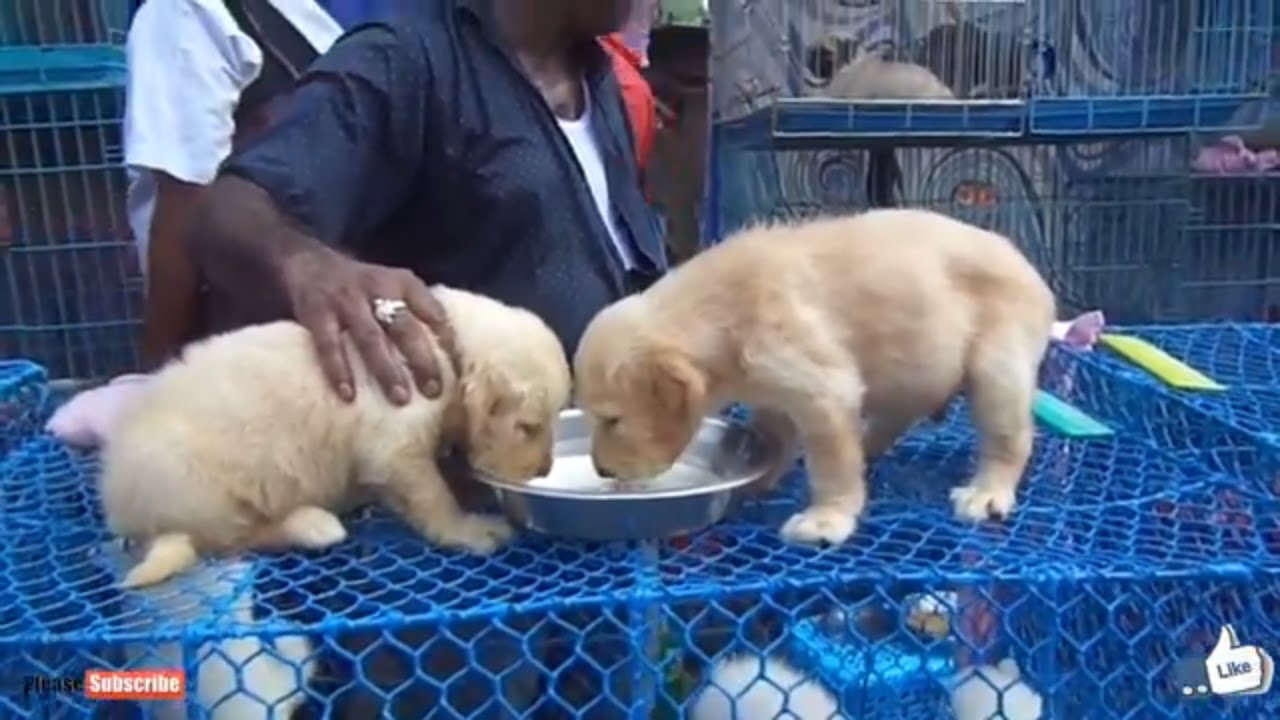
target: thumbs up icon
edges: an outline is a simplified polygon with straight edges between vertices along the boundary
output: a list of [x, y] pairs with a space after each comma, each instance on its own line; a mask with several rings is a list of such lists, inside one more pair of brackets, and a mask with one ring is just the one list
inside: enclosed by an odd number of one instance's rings
[[1263, 694], [1269, 690], [1272, 682], [1274, 667], [1272, 659], [1266, 651], [1256, 646], [1241, 645], [1231, 624], [1221, 629], [1218, 641], [1205, 661], [1206, 671], [1211, 692], [1219, 696]]

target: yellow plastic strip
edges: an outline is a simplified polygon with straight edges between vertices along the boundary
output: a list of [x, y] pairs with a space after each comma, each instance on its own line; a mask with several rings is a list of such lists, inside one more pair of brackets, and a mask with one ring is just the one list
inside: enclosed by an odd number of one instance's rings
[[1226, 387], [1170, 355], [1154, 345], [1137, 337], [1104, 333], [1100, 337], [1100, 342], [1109, 349], [1122, 356], [1172, 387], [1185, 390], [1224, 391]]

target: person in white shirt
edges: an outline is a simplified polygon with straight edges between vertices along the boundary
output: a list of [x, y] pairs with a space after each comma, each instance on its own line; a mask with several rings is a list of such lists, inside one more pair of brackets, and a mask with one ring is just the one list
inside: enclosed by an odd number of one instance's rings
[[[128, 71], [124, 150], [130, 178], [127, 199], [129, 220], [146, 284], [142, 354], [147, 367], [157, 366], [201, 333], [200, 280], [180, 238], [207, 188], [232, 150], [270, 121], [272, 101], [287, 94], [293, 78], [341, 35], [342, 29], [315, 0], [145, 0], [135, 15], [127, 36]], [[262, 101], [247, 107], [250, 94]]]

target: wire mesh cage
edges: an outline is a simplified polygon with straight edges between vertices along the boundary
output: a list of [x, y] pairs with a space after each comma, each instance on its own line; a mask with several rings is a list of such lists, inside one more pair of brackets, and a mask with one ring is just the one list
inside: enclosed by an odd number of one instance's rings
[[[769, 498], [743, 504], [725, 523], [685, 539], [598, 546], [531, 536], [487, 559], [439, 551], [376, 510], [356, 514], [351, 539], [330, 552], [214, 559], [174, 582], [147, 592], [122, 592], [116, 582], [134, 556], [105, 532], [93, 484], [97, 461], [40, 433], [50, 403], [49, 377], [108, 375], [134, 366], [132, 337], [141, 280], [122, 216], [118, 90], [89, 83], [74, 93], [56, 89], [1, 96], [0, 357], [37, 357], [49, 367], [0, 363], [0, 717], [305, 718], [747, 718], [866, 718], [1109, 717], [1280, 717], [1278, 696], [1211, 700], [1182, 671], [1202, 660], [1224, 622], [1246, 640], [1272, 647], [1280, 632], [1280, 397], [1280, 334], [1259, 325], [1132, 329], [1232, 386], [1213, 398], [1172, 392], [1107, 353], [1052, 352], [1040, 385], [1118, 430], [1114, 437], [1081, 441], [1042, 431], [1014, 519], [974, 527], [951, 519], [945, 491], [973, 470], [973, 430], [959, 401], [942, 422], [917, 429], [871, 469], [872, 505], [855, 540], [839, 548], [797, 548], [781, 542], [776, 528], [806, 496], [801, 472]], [[1270, 311], [1279, 271], [1271, 257], [1280, 188], [1272, 174], [1191, 174], [1192, 139], [1184, 138], [997, 148], [898, 148], [904, 204], [931, 206], [1013, 236], [1047, 275], [1065, 304], [1127, 320], [1260, 316]], [[1019, 2], [930, 3], [829, 3], [887, 29], [962, 25], [955, 15], [1003, 35], [985, 45], [959, 31], [882, 44], [859, 35], [803, 44], [786, 35], [774, 94], [819, 92], [859, 52], [923, 66], [966, 98], [1019, 102], [1043, 70], [1045, 17]], [[867, 150], [720, 155], [719, 222], [728, 230], [761, 215], [797, 215], [866, 205]], [[86, 670], [181, 668], [187, 694], [138, 704], [85, 698]], [[1237, 39], [1198, 15], [1187, 30], [1200, 47], [1218, 48]], [[1212, 92], [1237, 92], [1243, 72], [1205, 80]], [[958, 58], [977, 56], [986, 75], [959, 78]], [[738, 2], [759, 20], [783, 4]], [[713, 20], [713, 32], [732, 38], [734, 25]]]
[[57, 378], [96, 378], [136, 367], [134, 342], [142, 282], [124, 215], [125, 182], [121, 144], [122, 87], [0, 94], [0, 261], [0, 356], [38, 359]]
[[712, 3], [712, 71], [717, 119], [726, 120], [768, 105], [776, 99], [809, 97], [867, 101], [934, 101], [948, 99], [1008, 100], [1025, 96], [1035, 56], [1035, 22], [1027, 3], [1020, 0], [988, 0], [964, 3], [905, 0], [898, 2], [826, 2]]
[[1239, 172], [1223, 175], [1196, 174], [1190, 179], [1191, 213], [1183, 232], [1184, 241], [1192, 254], [1186, 258], [1187, 267], [1196, 269], [1194, 279], [1184, 284], [1172, 301], [1172, 316], [1184, 319], [1208, 316], [1203, 309], [1215, 309], [1215, 314], [1237, 318], [1254, 318], [1273, 322], [1280, 319], [1280, 287], [1275, 280], [1280, 277], [1279, 236], [1277, 222], [1280, 218], [1280, 173], [1257, 173]]
[[788, 29], [788, 47], [799, 46], [801, 53], [792, 72], [799, 75], [799, 84], [811, 95], [858, 100], [895, 99], [927, 100], [958, 99], [1014, 99], [1023, 96], [1029, 79], [1034, 37], [1026, 3], [1000, 0], [966, 3], [916, 2], [861, 4], [834, 3], [816, 15], [799, 13], [797, 6], [784, 5], [782, 22]]
[[9, 92], [24, 90], [37, 91], [54, 87], [97, 87], [123, 83], [125, 64], [124, 44], [130, 16], [131, 0], [13, 0], [0, 6], [0, 87]]
[[11, 0], [0, 11], [0, 45], [7, 50], [15, 47], [28, 46], [49, 48], [57, 46], [118, 46], [124, 44], [130, 13], [130, 0]]
[[[15, 430], [0, 466], [4, 544], [0, 545], [0, 644], [6, 687], [0, 698], [5, 716], [82, 717], [127, 709], [89, 700], [72, 681], [91, 669], [183, 668], [188, 697], [138, 705], [144, 717], [246, 719], [275, 717], [680, 718], [776, 717], [784, 705], [800, 720], [836, 717], [932, 718], [1025, 717], [1274, 717], [1276, 695], [1229, 699], [1185, 696], [1187, 661], [1202, 662], [1223, 623], [1231, 623], [1243, 641], [1272, 645], [1280, 628], [1280, 501], [1272, 484], [1277, 445], [1241, 423], [1214, 414], [1077, 351], [1055, 350], [1044, 364], [1041, 384], [1117, 429], [1115, 436], [1080, 441], [1041, 431], [1017, 512], [1008, 522], [972, 526], [952, 521], [945, 491], [972, 471], [973, 435], [961, 400], [938, 424], [917, 428], [871, 468], [871, 507], [855, 540], [839, 548], [800, 548], [783, 543], [775, 529], [805, 495], [803, 478], [793, 477], [773, 496], [744, 504], [725, 523], [685, 539], [602, 546], [529, 537], [489, 558], [433, 550], [378, 511], [352, 518], [353, 538], [331, 552], [214, 560], [164, 586], [125, 594], [113, 586], [132, 558], [102, 528], [93, 487], [94, 461], [28, 429]], [[1280, 358], [1280, 336], [1247, 326], [1164, 329], [1169, 351], [1204, 360], [1206, 347], [1236, 359], [1241, 384], [1262, 383], [1264, 366], [1238, 353], [1261, 350]], [[0, 407], [35, 406], [43, 376], [26, 363], [2, 370]], [[1254, 462], [1212, 466], [1210, 452], [1253, 454]], [[1259, 409], [1273, 424], [1280, 406]]]
[[47, 375], [43, 368], [24, 361], [0, 360], [0, 458], [16, 447], [20, 439], [34, 434], [42, 421], [48, 396]]
[[927, 136], [1107, 135], [1232, 127], [1232, 113], [1242, 101], [1265, 96], [1272, 63], [1276, 9], [1268, 0], [1074, 0], [1066, 3], [1035, 0], [858, 0], [746, 2], [725, 0], [712, 4], [714, 114], [718, 122], [742, 121], [763, 110], [773, 117], [766, 127], [776, 137], [806, 133], [816, 139], [846, 133]]
[[1201, 2], [1153, 2], [1149, 0], [1110, 2], [1082, 0], [1068, 3], [1046, 3], [1039, 16], [1044, 71], [1032, 86], [1032, 98], [1061, 101], [1031, 115], [1030, 130], [1043, 133], [1080, 132], [1135, 132], [1153, 128], [1169, 132], [1211, 127], [1223, 129], [1244, 127], [1233, 111], [1244, 101], [1265, 97], [1272, 70], [1277, 9], [1269, 0], [1216, 0]]
[[1059, 97], [1217, 95], [1265, 96], [1271, 67], [1271, 50], [1276, 20], [1274, 3], [1258, 0], [1221, 0], [1194, 2], [1153, 2], [1149, 0], [1126, 0], [1121, 2], [1080, 1], [1046, 4], [1040, 18], [1040, 33], [1053, 55], [1052, 72], [1047, 73], [1036, 94]]
[[[1192, 142], [1183, 137], [1088, 143], [1046, 144], [1010, 147], [900, 148], [894, 151], [902, 171], [899, 205], [935, 209], [1012, 237], [1048, 279], [1065, 310], [1101, 309], [1117, 322], [1181, 322], [1212, 318], [1259, 320], [1268, 318], [1280, 277], [1272, 255], [1278, 241], [1274, 222], [1280, 206], [1280, 176], [1273, 172], [1216, 175], [1191, 172]], [[875, 150], [725, 153], [711, 160], [723, 185], [715, 191], [722, 235], [760, 216], [803, 216], [825, 212], [846, 212], [868, 207], [871, 194], [869, 160]]]

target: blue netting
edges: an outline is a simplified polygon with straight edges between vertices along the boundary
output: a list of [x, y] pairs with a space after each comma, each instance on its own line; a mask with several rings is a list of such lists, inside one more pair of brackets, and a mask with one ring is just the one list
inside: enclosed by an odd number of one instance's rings
[[[707, 685], [707, 668], [735, 653], [765, 653], [792, 663], [841, 700], [844, 717], [947, 718], [949, 677], [961, 667], [1013, 657], [1054, 718], [1275, 717], [1276, 699], [1186, 700], [1173, 680], [1174, 665], [1203, 655], [1223, 622], [1232, 622], [1241, 637], [1275, 649], [1280, 638], [1280, 500], [1270, 487], [1276, 450], [1234, 417], [1153, 386], [1102, 356], [1055, 350], [1044, 366], [1042, 386], [1118, 429], [1114, 437], [1077, 442], [1042, 430], [1016, 515], [1008, 523], [962, 524], [952, 519], [945, 493], [973, 470], [974, 433], [959, 401], [941, 424], [920, 426], [871, 469], [872, 503], [857, 535], [843, 547], [823, 550], [787, 546], [776, 530], [806, 492], [799, 472], [769, 498], [745, 503], [720, 525], [679, 541], [600, 546], [527, 537], [489, 559], [436, 551], [384, 514], [367, 511], [352, 521], [353, 538], [329, 553], [261, 556], [210, 564], [170, 585], [148, 593], [122, 594], [112, 584], [128, 559], [103, 531], [94, 498], [94, 457], [74, 453], [34, 429], [48, 406], [42, 373], [26, 363], [0, 366], [0, 408], [22, 422], [5, 424], [7, 450], [0, 463], [0, 659], [0, 715], [78, 717], [94, 708], [77, 695], [22, 694], [22, 677], [75, 675], [87, 667], [185, 666], [193, 681], [192, 718], [213, 706], [236, 718], [260, 717], [265, 704], [282, 704], [310, 717], [586, 718], [683, 717], [685, 704]], [[1146, 329], [1174, 352], [1217, 360], [1223, 381], [1262, 385], [1278, 331], [1257, 326]], [[950, 613], [941, 630], [920, 625], [911, 598], [921, 592], [941, 599]], [[226, 667], [242, 667], [241, 682], [217, 676]]]
[[[94, 495], [95, 459], [66, 449], [39, 432], [52, 395], [43, 368], [0, 363], [0, 717], [132, 716], [140, 707], [90, 704], [75, 694], [30, 693], [26, 679], [76, 676], [86, 668], [185, 667], [192, 683], [191, 706], [148, 704], [151, 717], [262, 718], [268, 705], [298, 717], [509, 718], [679, 718], [706, 684], [708, 668], [732, 653], [766, 653], [789, 661], [838, 697], [845, 717], [947, 718], [946, 679], [960, 667], [1010, 656], [1044, 698], [1051, 718], [1277, 717], [1277, 698], [1185, 701], [1173, 681], [1173, 664], [1202, 655], [1224, 621], [1253, 643], [1280, 650], [1280, 439], [1274, 433], [1280, 398], [1271, 368], [1280, 331], [1256, 325], [1135, 329], [1233, 387], [1222, 395], [1171, 392], [1107, 354], [1052, 353], [1041, 384], [1119, 430], [1114, 438], [1073, 442], [1042, 432], [1015, 518], [974, 528], [951, 520], [945, 492], [972, 470], [973, 434], [959, 402], [941, 425], [919, 428], [872, 469], [872, 505], [855, 540], [825, 552], [783, 545], [776, 527], [805, 496], [800, 472], [772, 498], [743, 505], [723, 524], [681, 541], [600, 546], [528, 538], [488, 560], [437, 552], [381, 513], [366, 513], [353, 523], [353, 538], [335, 551], [210, 563], [170, 587], [126, 596], [112, 586], [127, 555], [104, 534]], [[1124, 322], [1213, 317], [1255, 318], [1273, 312], [1280, 270], [1272, 253], [1278, 176], [1190, 176], [1191, 140], [1182, 138], [1119, 143], [901, 150], [906, 198], [1009, 233], [1020, 241], [1068, 305], [1103, 308]], [[0, 153], [0, 189], [9, 224], [0, 230], [0, 357], [36, 357], [53, 377], [106, 375], [133, 366], [139, 278], [122, 217], [119, 124], [126, 0], [19, 0], [0, 9], [0, 127], [11, 140]], [[726, 131], [759, 143], [856, 143], [853, 127], [897, 134], [1080, 135], [1232, 126], [1241, 103], [1263, 96], [1277, 9], [1264, 0], [1218, 0], [1176, 8], [1135, 0], [1110, 3], [966, 3], [960, 11], [991, 38], [960, 95], [1009, 102], [957, 105], [943, 114], [909, 108], [856, 114], [849, 105], [796, 104]], [[717, 4], [714, 113], [722, 120], [758, 109], [764, 94], [806, 95], [820, 28], [796, 1], [733, 18], [738, 3]], [[712, 214], [712, 228], [762, 212], [861, 207], [863, 161], [855, 151], [750, 157]], [[862, 40], [884, 40], [952, 82], [958, 44], [941, 12], [884, 14], [879, 7], [846, 3], [836, 21]], [[923, 592], [949, 606], [943, 629], [921, 625], [912, 599]]]
[[4, 457], [26, 438], [36, 434], [44, 412], [48, 395], [46, 370], [37, 365], [23, 361], [0, 360], [0, 457]]
[[1236, 434], [1247, 436], [1255, 446], [1228, 452], [1224, 448], [1189, 445], [1188, 450], [1213, 450], [1208, 459], [1213, 464], [1237, 470], [1248, 468], [1271, 496], [1280, 497], [1280, 487], [1276, 482], [1280, 448], [1280, 354], [1280, 331], [1274, 325], [1254, 324], [1232, 325], [1221, 324], [1181, 328], [1153, 326], [1122, 328], [1116, 331], [1147, 339], [1170, 354], [1227, 386], [1227, 391], [1208, 393], [1179, 391], [1169, 387], [1120, 356], [1102, 349], [1080, 356], [1082, 361], [1148, 388], [1152, 396], [1164, 397], [1202, 419], [1200, 424], [1226, 427]]

